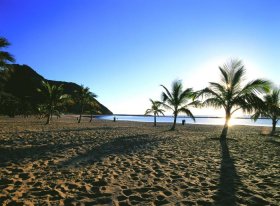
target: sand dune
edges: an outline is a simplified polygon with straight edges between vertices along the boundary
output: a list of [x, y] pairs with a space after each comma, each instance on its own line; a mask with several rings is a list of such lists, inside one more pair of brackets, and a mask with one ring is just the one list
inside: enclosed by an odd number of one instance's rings
[[178, 130], [174, 132], [168, 131], [169, 125], [161, 124], [156, 128], [147, 123], [95, 121], [91, 123], [84, 122], [80, 124], [75, 123], [72, 118], [62, 118], [47, 126], [37, 119], [10, 119], [0, 118], [0, 204], [5, 205], [168, 205], [280, 205], [280, 144], [277, 138], [272, 139], [261, 134], [265, 128], [236, 126], [230, 129], [228, 145], [220, 145], [218, 138], [222, 127], [197, 125], [178, 126]]

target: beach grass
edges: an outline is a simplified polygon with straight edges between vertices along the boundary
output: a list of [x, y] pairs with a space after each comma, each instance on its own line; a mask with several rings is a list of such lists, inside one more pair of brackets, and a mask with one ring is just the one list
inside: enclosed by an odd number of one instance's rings
[[171, 124], [159, 123], [157, 127], [153, 127], [153, 123], [128, 122], [95, 120], [89, 124], [86, 118], [78, 125], [75, 118], [65, 116], [59, 119], [54, 119], [50, 125], [44, 125], [45, 121], [34, 118], [8, 118], [0, 117], [0, 205], [132, 205], [280, 205], [280, 138], [276, 136], [272, 137], [265, 135], [271, 128], [263, 127], [235, 126], [229, 129], [227, 141], [220, 143], [219, 139], [222, 126], [200, 125], [177, 125], [177, 131], [169, 131]]

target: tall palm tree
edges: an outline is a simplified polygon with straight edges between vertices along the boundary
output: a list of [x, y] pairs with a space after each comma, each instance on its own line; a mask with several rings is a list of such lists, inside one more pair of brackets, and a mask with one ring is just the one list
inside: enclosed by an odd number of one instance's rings
[[147, 109], [145, 113], [145, 115], [149, 114], [153, 114], [154, 116], [154, 126], [156, 126], [156, 116], [160, 116], [158, 115], [160, 114], [164, 115], [163, 111], [164, 113], [164, 110], [159, 108], [161, 107], [160, 106], [163, 104], [159, 101], [155, 101], [151, 99], [150, 100], [151, 104], [152, 104], [150, 109]]
[[58, 108], [65, 99], [69, 97], [68, 96], [64, 94], [63, 85], [55, 86], [57, 85], [52, 85], [45, 81], [42, 81], [42, 88], [38, 88], [37, 91], [41, 93], [44, 97], [45, 101], [43, 105], [39, 108], [40, 112], [42, 112], [46, 115], [47, 119], [46, 124], [49, 124], [51, 120], [53, 115], [59, 115], [60, 113], [58, 109]]
[[0, 37], [0, 69], [6, 67], [8, 63], [12, 63], [16, 61], [15, 60], [13, 56], [9, 53], [4, 51], [2, 51], [2, 49], [8, 47], [10, 44], [6, 38]]
[[243, 86], [242, 83], [244, 82], [245, 74], [245, 69], [243, 64], [241, 60], [233, 59], [219, 68], [221, 73], [221, 77], [220, 82], [209, 82], [210, 86], [200, 91], [199, 94], [207, 98], [203, 103], [206, 106], [211, 106], [215, 108], [223, 108], [225, 111], [225, 123], [219, 140], [226, 140], [228, 129], [228, 124], [231, 117], [233, 113], [241, 109], [245, 112], [252, 112], [254, 109], [254, 105], [259, 104], [259, 99], [258, 95], [263, 93], [269, 91], [270, 86], [270, 82], [262, 79], [258, 79], [251, 81]]
[[255, 121], [261, 116], [267, 117], [272, 119], [272, 129], [271, 134], [274, 135], [276, 131], [276, 125], [278, 121], [280, 118], [280, 88], [276, 88], [276, 87], [272, 89], [272, 91], [264, 96], [264, 99], [260, 105], [257, 109], [254, 115], [252, 115], [252, 117]]
[[188, 88], [184, 90], [183, 91], [183, 86], [181, 81], [180, 80], [176, 80], [172, 83], [172, 87], [170, 92], [164, 85], [160, 85], [166, 90], [162, 92], [162, 104], [164, 107], [173, 111], [174, 119], [173, 125], [172, 126], [170, 130], [175, 130], [176, 122], [177, 117], [180, 112], [187, 114], [189, 116], [195, 121], [195, 118], [192, 113], [189, 109], [190, 106], [196, 106], [200, 103], [198, 101], [194, 101], [195, 96], [195, 92], [193, 92], [192, 88]]
[[83, 113], [85, 104], [86, 104], [94, 98], [98, 97], [97, 96], [96, 94], [92, 93], [88, 87], [84, 87], [82, 84], [78, 90], [75, 90], [75, 97], [74, 97], [79, 105], [80, 105], [80, 113], [78, 121], [79, 124], [81, 122], [82, 114]]

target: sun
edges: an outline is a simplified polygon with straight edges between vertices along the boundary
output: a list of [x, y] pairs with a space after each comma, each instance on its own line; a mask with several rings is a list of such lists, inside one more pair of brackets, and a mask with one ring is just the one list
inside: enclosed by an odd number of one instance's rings
[[231, 127], [233, 126], [233, 121], [231, 117], [228, 122], [228, 126]]
[[[231, 117], [228, 121], [227, 125], [229, 126], [227, 127], [232, 127], [235, 123], [235, 118]], [[225, 118], [223, 118], [223, 121], [225, 121]]]

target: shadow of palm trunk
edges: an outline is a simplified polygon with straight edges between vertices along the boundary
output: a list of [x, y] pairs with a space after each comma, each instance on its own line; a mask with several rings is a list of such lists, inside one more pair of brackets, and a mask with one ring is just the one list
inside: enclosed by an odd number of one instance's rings
[[215, 205], [224, 205], [231, 206], [236, 205], [236, 192], [237, 188], [241, 186], [240, 178], [237, 174], [233, 159], [231, 158], [226, 140], [222, 141], [220, 141], [221, 149], [221, 153], [222, 157], [220, 171], [220, 178], [218, 188], [215, 199], [216, 200]]
[[102, 144], [94, 146], [94, 147], [82, 154], [80, 154], [60, 163], [60, 166], [83, 166], [87, 164], [91, 164], [94, 162], [100, 161], [104, 157], [120, 155], [128, 155], [132, 153], [140, 153], [151, 149], [158, 146], [158, 145], [163, 139], [154, 138], [150, 136], [146, 135], [136, 135], [134, 136], [123, 136], [108, 140], [107, 142], [103, 142]]

